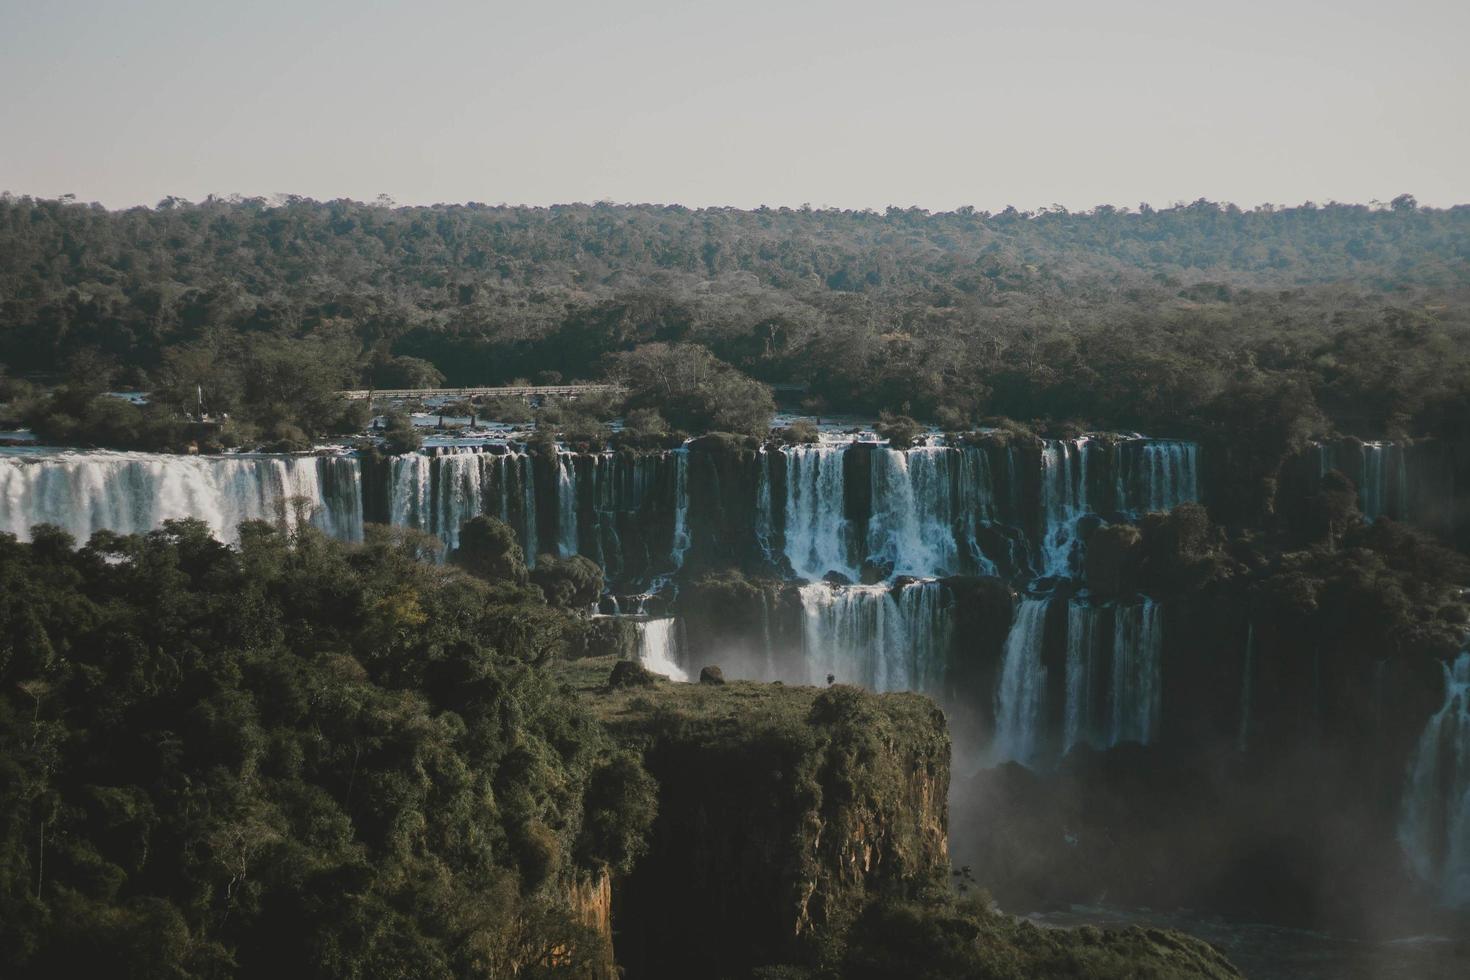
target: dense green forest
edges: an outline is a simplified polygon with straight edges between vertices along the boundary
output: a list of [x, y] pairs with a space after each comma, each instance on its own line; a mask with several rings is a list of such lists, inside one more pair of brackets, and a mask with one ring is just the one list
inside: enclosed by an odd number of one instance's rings
[[484, 542], [474, 576], [419, 560], [431, 546], [413, 532], [380, 530], [365, 546], [350, 549], [305, 530], [291, 537], [266, 524], [245, 525], [238, 550], [218, 544], [201, 523], [184, 520], [145, 536], [97, 535], [82, 549], [60, 532], [42, 527], [30, 545], [0, 535], [0, 927], [0, 972], [8, 976], [494, 976], [595, 960], [598, 950], [566, 899], [578, 883], [631, 862], [653, 815], [653, 783], [636, 759], [618, 751], [543, 667], [548, 659], [582, 647], [590, 624], [544, 603], [518, 559]]
[[[178, 201], [118, 212], [66, 200], [0, 197], [0, 360], [12, 375], [154, 389], [175, 409], [205, 401], [232, 408], [268, 438], [353, 427], [339, 407], [311, 400], [338, 385], [496, 384], [516, 378], [587, 379], [627, 371], [626, 355], [650, 344], [697, 345], [743, 374], [764, 382], [810, 385], [813, 405], [834, 411], [899, 411], [958, 429], [996, 415], [1183, 433], [1253, 425], [1375, 436], [1462, 434], [1470, 413], [1470, 207], [1426, 209], [1406, 194], [1383, 206], [1329, 204], [1245, 211], [1204, 201], [1162, 209], [1018, 212], [743, 210], [597, 204], [535, 208], [469, 205], [412, 207], [292, 198]], [[697, 405], [688, 423], [737, 428], [749, 421]]]
[[[918, 757], [904, 753], [875, 696], [842, 686], [819, 691], [775, 685], [671, 686], [624, 659], [635, 688], [622, 694], [600, 684], [581, 694], [563, 677], [573, 659], [601, 675], [627, 650], [628, 624], [572, 613], [602, 586], [596, 565], [543, 558], [530, 574], [507, 527], [483, 516], [470, 522], [448, 565], [424, 560], [438, 546], [415, 531], [373, 527], [363, 545], [337, 543], [304, 526], [292, 534], [265, 522], [242, 524], [237, 548], [219, 544], [197, 520], [169, 522], [149, 535], [96, 534], [82, 547], [54, 527], [37, 526], [28, 544], [0, 534], [0, 974], [9, 977], [530, 977], [615, 977], [608, 896], [642, 866], [658, 838], [664, 788], [650, 769], [682, 753], [721, 785], [729, 781], [712, 759], [782, 782], [781, 766], [797, 770], [788, 791], [803, 808], [797, 816], [746, 796], [773, 823], [770, 846], [792, 848], [829, 825], [894, 843], [894, 862], [866, 893], [848, 865], [814, 846], [768, 874], [818, 874], [828, 899], [851, 893], [850, 917], [807, 938], [808, 955], [752, 974], [774, 980], [869, 978], [1239, 976], [1218, 951], [1176, 933], [1042, 930], [999, 913], [985, 896], [947, 893], [943, 794], [930, 800], [935, 869], [906, 850], [901, 815], [877, 819], [863, 807], [877, 780], [900, 785]], [[728, 878], [698, 896], [711, 905], [733, 901], [732, 917], [675, 937], [676, 948], [741, 943], [740, 901], [770, 908], [781, 895]], [[947, 783], [949, 742], [943, 719], [925, 700], [898, 695], [921, 724], [903, 737], [930, 742], [934, 779]], [[679, 890], [653, 888], [654, 905], [618, 925], [662, 938]], [[630, 712], [659, 737], [620, 741], [605, 719]], [[664, 859], [686, 870], [697, 852], [664, 825]], [[749, 719], [751, 696], [770, 706], [780, 735]], [[683, 820], [710, 803], [681, 786]], [[741, 719], [715, 732], [710, 716]], [[599, 714], [584, 697], [608, 699]]]

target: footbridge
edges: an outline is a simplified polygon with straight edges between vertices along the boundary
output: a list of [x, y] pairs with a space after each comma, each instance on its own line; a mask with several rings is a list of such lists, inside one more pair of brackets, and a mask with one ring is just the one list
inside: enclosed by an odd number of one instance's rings
[[441, 398], [460, 399], [509, 397], [520, 398], [545, 397], [576, 397], [595, 394], [623, 395], [627, 393], [624, 387], [614, 384], [574, 384], [570, 385], [539, 385], [484, 387], [387, 389], [363, 389], [339, 391], [340, 395], [348, 399], [356, 400], [380, 398], [387, 399], [412, 399]]

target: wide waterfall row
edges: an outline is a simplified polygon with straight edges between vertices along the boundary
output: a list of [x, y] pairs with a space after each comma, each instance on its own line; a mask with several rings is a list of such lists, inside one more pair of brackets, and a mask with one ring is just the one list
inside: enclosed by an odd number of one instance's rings
[[205, 521], [217, 536], [232, 541], [241, 522], [255, 519], [291, 525], [304, 518], [334, 536], [356, 541], [362, 537], [364, 514], [360, 463], [351, 457], [238, 456], [234, 457], [191, 457], [109, 452], [68, 452], [39, 455], [0, 455], [0, 529], [28, 539], [30, 527], [46, 522], [63, 528], [81, 542], [102, 528], [122, 533], [148, 532], [170, 519], [195, 518]]
[[496, 452], [476, 451], [476, 447], [461, 447], [441, 455], [412, 454], [391, 458], [386, 520], [392, 523], [421, 528], [442, 538], [450, 548], [457, 546], [460, 526], [475, 515], [491, 515], [507, 522], [515, 531], [530, 562], [545, 553], [564, 558], [580, 554], [598, 563], [612, 580], [637, 588], [679, 569], [688, 546], [687, 451], [681, 450], [652, 454], [559, 452], [551, 458], [506, 449]]
[[653, 454], [558, 454], [553, 460], [503, 448], [458, 447], [435, 455], [416, 453], [376, 461], [350, 456], [183, 456], [102, 452], [0, 455], [0, 529], [25, 537], [36, 523], [56, 523], [83, 541], [100, 528], [126, 533], [151, 531], [167, 519], [192, 517], [204, 520], [221, 539], [232, 540], [241, 521], [265, 520], [290, 526], [304, 519], [337, 538], [361, 540], [365, 521], [412, 527], [432, 533], [454, 549], [463, 523], [482, 513], [503, 519], [514, 529], [530, 562], [545, 551], [564, 557], [580, 553], [599, 563], [614, 580], [625, 576], [635, 586], [678, 570], [689, 544], [686, 451]]
[[1411, 764], [1398, 836], [1419, 878], [1433, 886], [1442, 902], [1455, 907], [1470, 907], [1470, 652], [1462, 653], [1445, 672], [1445, 702], [1439, 711], [1429, 719]]
[[[1014, 760], [1030, 765], [1044, 764], [1081, 743], [1101, 749], [1129, 741], [1147, 744], [1156, 736], [1161, 715], [1163, 635], [1159, 605], [1146, 598], [1137, 604], [1094, 605], [1075, 599], [1067, 603], [1064, 638], [1053, 638], [1052, 598], [1044, 596], [1022, 596], [1005, 646], [995, 698], [996, 722], [994, 754], [997, 761]], [[1066, 652], [1062, 660], [1051, 654], [1059, 647]]]
[[1006, 446], [920, 447], [901, 451], [866, 443], [805, 445], [761, 452], [758, 464], [755, 530], [761, 552], [774, 560], [777, 540], [792, 575], [811, 582], [834, 574], [850, 581], [872, 581], [895, 577], [1029, 572], [1042, 577], [1074, 574], [1079, 558], [1081, 521], [1090, 515], [1123, 520], [1198, 499], [1197, 447], [1192, 443], [1143, 439], [1105, 440], [1083, 439]]
[[417, 528], [437, 535], [451, 548], [457, 547], [460, 528], [467, 520], [479, 515], [491, 515], [505, 521], [515, 530], [525, 552], [531, 560], [540, 552], [541, 535], [538, 528], [535, 466], [532, 457], [524, 453], [509, 452], [501, 454], [475, 452], [462, 448], [442, 455], [430, 456], [416, 453], [393, 457], [387, 461], [388, 477], [382, 519], [391, 524]]
[[800, 587], [802, 614], [802, 660], [808, 676], [801, 679], [814, 684], [824, 684], [829, 677], [837, 682], [861, 685], [879, 691], [909, 690], [936, 693], [942, 690], [948, 664], [950, 644], [950, 624], [942, 585], [936, 581], [909, 582], [895, 590], [885, 586], [831, 586], [823, 582]]

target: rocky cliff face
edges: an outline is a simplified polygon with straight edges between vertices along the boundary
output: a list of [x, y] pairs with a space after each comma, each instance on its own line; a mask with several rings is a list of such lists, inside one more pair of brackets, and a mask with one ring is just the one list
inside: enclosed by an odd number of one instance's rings
[[[649, 852], [612, 889], [612, 921], [617, 962], [631, 977], [737, 976], [766, 964], [815, 963], [869, 901], [880, 896], [910, 897], [944, 882], [948, 875], [947, 814], [950, 745], [943, 715], [926, 699], [913, 695], [874, 695], [844, 686], [824, 689], [733, 683], [721, 686], [673, 685], [593, 694], [591, 702], [619, 741], [638, 748], [660, 785], [659, 812]], [[581, 661], [577, 669], [589, 678], [595, 661]]]

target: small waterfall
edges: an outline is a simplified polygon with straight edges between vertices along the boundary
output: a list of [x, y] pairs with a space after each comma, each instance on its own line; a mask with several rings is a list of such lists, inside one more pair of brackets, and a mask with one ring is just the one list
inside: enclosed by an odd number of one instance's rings
[[1168, 511], [1181, 504], [1198, 501], [1198, 447], [1195, 443], [1172, 440], [1137, 440], [1124, 445], [1124, 452], [1133, 464], [1124, 497], [1120, 498], [1119, 509], [1129, 514]]
[[828, 572], [835, 571], [853, 581], [859, 577], [848, 556], [844, 471], [845, 445], [803, 445], [782, 448], [781, 452], [786, 461], [785, 553], [797, 578], [809, 581], [821, 580]]
[[1099, 623], [1103, 609], [1081, 601], [1073, 601], [1068, 605], [1066, 679], [1066, 695], [1063, 738], [1063, 752], [1082, 742], [1100, 748], [1103, 743], [1103, 727], [1100, 708], [1102, 689], [1102, 641], [1104, 635]]
[[150, 532], [168, 519], [199, 518], [222, 540], [234, 540], [241, 521], [262, 520], [294, 527], [299, 516], [328, 533], [350, 540], [362, 539], [363, 507], [359, 461], [348, 456], [251, 456], [195, 457], [119, 452], [62, 452], [39, 455], [0, 455], [0, 529], [28, 540], [30, 527], [43, 522], [60, 526], [82, 543], [100, 528], [125, 534]]
[[[1240, 703], [1240, 718], [1236, 743], [1237, 752], [1244, 752], [1248, 749], [1252, 715], [1252, 708], [1256, 646], [1253, 619], [1248, 624], [1243, 669]], [[1375, 691], [1381, 691], [1381, 684], [1375, 684]]]
[[1162, 696], [1162, 633], [1158, 604], [1146, 597], [1140, 605], [1120, 606], [1115, 609], [1114, 627], [1112, 693], [1110, 705], [1109, 746], [1130, 740], [1146, 744], [1157, 734]]
[[688, 527], [688, 450], [682, 448], [674, 452], [675, 466], [675, 516], [671, 550], [672, 563], [676, 570], [682, 568], [685, 555], [691, 543]]
[[980, 529], [995, 520], [994, 503], [994, 486], [991, 473], [989, 457], [983, 450], [975, 447], [967, 447], [959, 451], [957, 490], [958, 525], [960, 539], [966, 548], [971, 566], [978, 575], [998, 575], [996, 564], [984, 553], [979, 542]]
[[996, 758], [1035, 766], [1044, 740], [1046, 679], [1046, 669], [1043, 663], [1046, 615], [1050, 598], [1022, 596], [1005, 643], [1000, 677], [996, 697]]
[[1362, 444], [1358, 484], [1360, 508], [1366, 520], [1373, 521], [1382, 516], [1390, 516], [1400, 521], [1408, 518], [1408, 489], [1406, 453], [1404, 445], [1388, 442], [1370, 442]]
[[891, 575], [934, 576], [957, 572], [957, 550], [953, 533], [954, 503], [952, 498], [949, 461], [956, 455], [949, 449], [934, 447], [921, 447], [904, 451], [881, 449], [874, 451], [871, 474], [872, 510], [866, 539], [869, 559], [892, 567]]
[[940, 692], [946, 672], [950, 630], [941, 584], [933, 580], [908, 583], [895, 593], [886, 585], [835, 587], [823, 582], [810, 583], [799, 590], [803, 612], [803, 653], [810, 683], [823, 684], [830, 673], [838, 682], [858, 684], [879, 691], [910, 690]]
[[563, 559], [578, 554], [577, 490], [575, 459], [571, 453], [558, 452], [557, 457], [558, 553]]
[[1417, 877], [1433, 887], [1441, 902], [1450, 907], [1470, 907], [1470, 650], [1445, 669], [1445, 703], [1426, 725], [1411, 762], [1399, 826], [1399, 840]]
[[763, 447], [757, 454], [757, 493], [754, 529], [757, 543], [767, 561], [772, 561], [773, 507], [770, 470], [772, 454]]
[[1065, 440], [1046, 440], [1041, 455], [1041, 567], [1039, 571], [1042, 576], [1070, 576], [1078, 542], [1076, 522], [1088, 512], [1087, 492], [1088, 488], [1087, 469], [1089, 443], [1087, 439]]
[[638, 660], [645, 667], [674, 681], [685, 682], [689, 680], [688, 673], [678, 664], [677, 621], [674, 617], [641, 620], [636, 624], [638, 643]]

